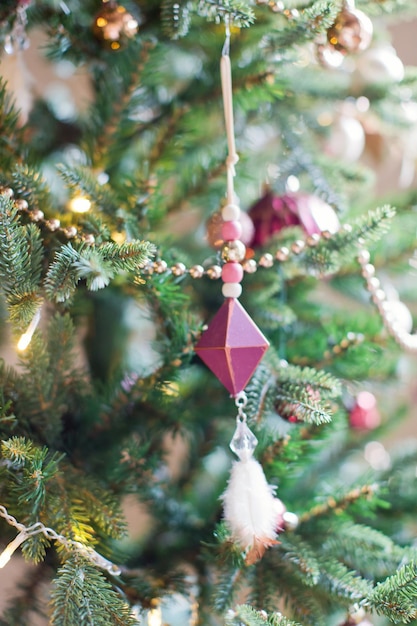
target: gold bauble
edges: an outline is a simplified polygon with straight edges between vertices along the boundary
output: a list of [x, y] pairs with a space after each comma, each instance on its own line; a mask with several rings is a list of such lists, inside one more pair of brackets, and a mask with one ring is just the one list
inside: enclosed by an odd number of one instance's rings
[[331, 26], [327, 32], [327, 39], [329, 43], [334, 49], [343, 54], [359, 52], [368, 48], [372, 40], [373, 28], [372, 22], [368, 16], [361, 11], [349, 6], [345, 6], [337, 16], [335, 23]]
[[104, 2], [102, 7], [95, 17], [93, 27], [93, 32], [96, 37], [110, 48], [114, 50], [121, 48], [126, 39], [130, 39], [135, 36], [138, 31], [139, 27], [138, 21], [122, 6], [111, 0], [107, 2]]

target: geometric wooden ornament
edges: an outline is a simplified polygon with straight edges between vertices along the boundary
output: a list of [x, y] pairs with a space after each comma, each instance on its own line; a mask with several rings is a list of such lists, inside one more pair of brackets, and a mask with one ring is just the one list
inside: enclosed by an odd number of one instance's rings
[[226, 388], [233, 397], [239, 394], [245, 387], [269, 346], [268, 341], [236, 298], [227, 298], [196, 345], [195, 351], [198, 355]]

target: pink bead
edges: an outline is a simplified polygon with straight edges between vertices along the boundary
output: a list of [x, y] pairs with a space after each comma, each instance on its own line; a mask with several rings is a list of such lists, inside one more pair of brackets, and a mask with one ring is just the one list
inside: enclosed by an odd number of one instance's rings
[[221, 228], [222, 238], [224, 241], [235, 240], [240, 239], [242, 232], [242, 226], [240, 222], [234, 220], [232, 221], [227, 221], [222, 224], [222, 230]]
[[228, 262], [223, 265], [222, 270], [222, 278], [223, 282], [228, 283], [240, 283], [243, 278], [243, 268], [241, 264], [236, 262]]

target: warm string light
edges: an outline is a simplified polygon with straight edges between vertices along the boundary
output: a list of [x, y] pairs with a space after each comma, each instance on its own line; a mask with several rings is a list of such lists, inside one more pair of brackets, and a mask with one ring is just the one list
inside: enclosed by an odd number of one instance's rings
[[162, 626], [162, 611], [160, 606], [159, 606], [152, 608], [148, 613], [148, 626]]
[[91, 208], [92, 205], [90, 199], [85, 196], [79, 195], [72, 198], [69, 202], [69, 207], [72, 212], [76, 213], [80, 213], [80, 214], [88, 212]]
[[18, 534], [14, 540], [9, 543], [0, 555], [0, 568], [4, 568], [8, 563], [14, 553], [20, 546], [28, 537], [27, 532], [23, 531]]
[[21, 352], [25, 351], [30, 344], [34, 333], [35, 332], [41, 318], [41, 307], [39, 307], [31, 321], [26, 331], [21, 336], [17, 344], [17, 349]]
[[90, 547], [83, 544], [81, 542], [69, 539], [50, 528], [39, 522], [27, 527], [23, 524], [19, 522], [10, 514], [4, 506], [0, 505], [0, 516], [10, 525], [16, 528], [19, 532], [15, 539], [9, 543], [0, 555], [0, 567], [2, 568], [9, 562], [11, 557], [24, 541], [30, 537], [38, 534], [42, 534], [49, 539], [59, 543], [68, 549], [74, 549], [96, 566], [107, 571], [111, 574], [117, 576], [121, 574], [120, 567], [108, 560]]

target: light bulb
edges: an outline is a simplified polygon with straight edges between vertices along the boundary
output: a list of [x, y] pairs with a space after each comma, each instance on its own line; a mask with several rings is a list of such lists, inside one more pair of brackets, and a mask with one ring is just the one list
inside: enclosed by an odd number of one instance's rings
[[14, 540], [8, 544], [4, 550], [0, 555], [0, 568], [4, 568], [6, 564], [10, 561], [11, 557], [19, 546], [26, 540], [28, 535], [23, 531], [18, 534]]
[[162, 612], [160, 607], [159, 606], [152, 609], [148, 612], [148, 626], [162, 626]]
[[28, 347], [30, 343], [34, 333], [39, 323], [41, 315], [41, 308], [39, 308], [32, 319], [25, 333], [22, 334], [17, 344], [17, 349], [22, 352]]
[[69, 201], [69, 207], [73, 213], [84, 213], [90, 210], [91, 206], [91, 201], [87, 197], [83, 196], [76, 196]]

